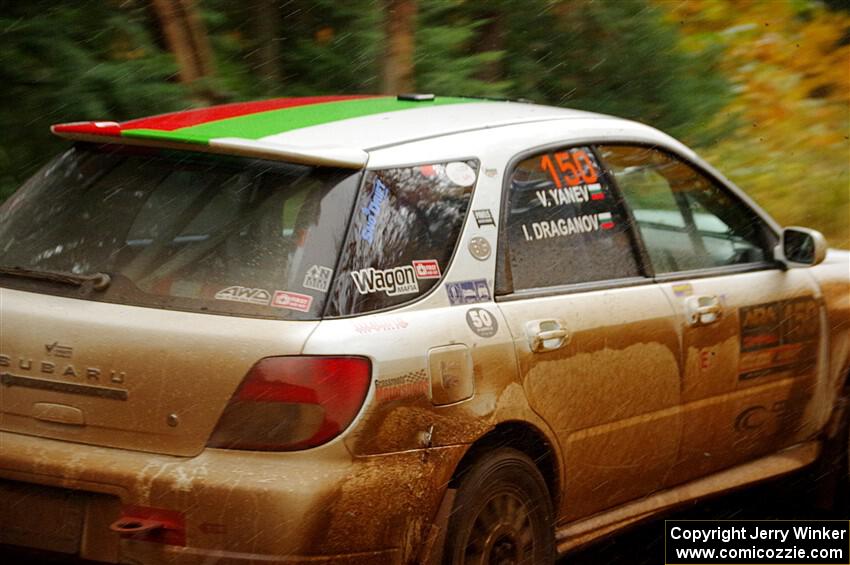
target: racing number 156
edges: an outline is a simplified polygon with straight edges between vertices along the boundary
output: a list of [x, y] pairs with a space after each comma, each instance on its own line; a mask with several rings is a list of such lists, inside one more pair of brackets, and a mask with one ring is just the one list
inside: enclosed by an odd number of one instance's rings
[[594, 165], [587, 153], [582, 148], [571, 151], [562, 151], [554, 154], [554, 159], [548, 154], [541, 156], [540, 168], [549, 173], [557, 188], [562, 188], [565, 182], [570, 187], [581, 183], [590, 184], [596, 182], [598, 178]]

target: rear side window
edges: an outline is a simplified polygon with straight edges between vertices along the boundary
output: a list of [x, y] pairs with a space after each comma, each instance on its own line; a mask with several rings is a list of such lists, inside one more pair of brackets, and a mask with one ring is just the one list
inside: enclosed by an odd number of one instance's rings
[[342, 316], [384, 309], [412, 301], [426, 293], [439, 282], [455, 250], [471, 198], [478, 170], [477, 161], [450, 162], [371, 171], [366, 173], [352, 218], [333, 289], [328, 299], [327, 316]]
[[[500, 254], [500, 272], [512, 281], [514, 291], [639, 276], [640, 272], [633, 251], [633, 242], [622, 203], [604, 175], [590, 147], [576, 147], [537, 154], [520, 162], [511, 173], [507, 214], [502, 240], [507, 242], [505, 252]], [[499, 289], [509, 288], [500, 284]]]

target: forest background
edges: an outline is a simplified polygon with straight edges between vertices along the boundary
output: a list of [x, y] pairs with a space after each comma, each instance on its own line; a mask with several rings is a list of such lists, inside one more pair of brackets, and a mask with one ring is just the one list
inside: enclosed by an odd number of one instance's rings
[[785, 225], [806, 225], [823, 231], [832, 245], [850, 248], [850, 0], [245, 0], [0, 0], [0, 202], [64, 145], [49, 133], [50, 123], [92, 119], [119, 120], [192, 107], [267, 97], [340, 93], [413, 92], [514, 98], [617, 115], [654, 125], [689, 144]]

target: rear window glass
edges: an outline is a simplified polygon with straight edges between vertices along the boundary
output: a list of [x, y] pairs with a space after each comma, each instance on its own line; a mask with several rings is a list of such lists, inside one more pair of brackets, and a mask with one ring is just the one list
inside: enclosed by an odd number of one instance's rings
[[454, 252], [470, 201], [478, 170], [477, 161], [456, 161], [371, 171], [367, 172], [353, 214], [351, 224], [341, 257], [337, 276], [326, 312], [329, 316], [341, 316], [384, 309], [412, 301], [426, 293], [438, 284]]
[[107, 273], [113, 281], [103, 292], [31, 278], [0, 276], [3, 285], [94, 300], [213, 313], [279, 318], [318, 319], [322, 313], [361, 174], [346, 170], [304, 166], [272, 161], [177, 151], [82, 144], [66, 152], [34, 176], [0, 211], [0, 267], [80, 274]]

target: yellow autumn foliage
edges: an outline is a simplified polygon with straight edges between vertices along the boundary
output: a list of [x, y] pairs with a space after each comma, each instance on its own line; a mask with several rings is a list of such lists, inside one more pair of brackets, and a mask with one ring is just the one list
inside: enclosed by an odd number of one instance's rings
[[783, 225], [803, 225], [822, 230], [832, 245], [850, 248], [850, 14], [842, 11], [830, 11], [820, 3], [810, 0], [656, 0], [682, 32], [683, 48], [696, 50], [722, 48], [721, 71], [733, 83], [734, 98], [717, 120], [735, 120], [736, 128], [716, 144], [701, 148], [701, 154], [753, 197]]

